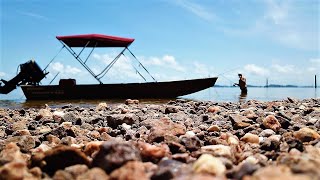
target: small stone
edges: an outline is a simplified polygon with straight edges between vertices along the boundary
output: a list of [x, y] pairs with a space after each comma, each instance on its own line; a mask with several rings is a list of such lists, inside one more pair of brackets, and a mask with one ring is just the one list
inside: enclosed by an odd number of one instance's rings
[[202, 153], [209, 153], [213, 155], [214, 156], [218, 156], [225, 157], [230, 159], [232, 156], [231, 148], [228, 146], [223, 145], [219, 144], [220, 145], [212, 145], [202, 146], [201, 149]]
[[238, 145], [239, 144], [239, 140], [235, 137], [233, 136], [229, 136], [227, 139], [227, 143], [230, 145]]
[[221, 160], [208, 154], [202, 154], [198, 159], [193, 165], [193, 168], [194, 172], [199, 173], [206, 173], [211, 174], [217, 176], [223, 176], [226, 170], [226, 168], [224, 164], [223, 164]]
[[141, 160], [140, 153], [136, 147], [126, 142], [108, 141], [103, 143], [100, 147], [100, 149], [96, 156], [93, 158], [92, 165], [94, 167], [99, 167], [103, 169], [107, 172], [109, 173], [113, 170], [120, 167], [129, 161], [139, 161]]
[[256, 135], [251, 133], [246, 133], [240, 140], [245, 142], [252, 143], [259, 143], [259, 136]]
[[266, 129], [262, 131], [259, 135], [259, 136], [264, 137], [268, 137], [272, 135], [275, 135], [275, 132], [271, 129]]
[[165, 109], [165, 114], [173, 113], [177, 113], [179, 110], [179, 108], [175, 106], [167, 106]]
[[140, 153], [141, 151], [141, 156], [144, 158], [149, 159], [149, 158], [158, 160], [164, 157], [168, 154], [169, 154], [169, 147], [167, 145], [163, 144], [162, 146], [158, 146], [152, 145], [148, 143], [145, 143], [141, 142], [137, 145], [139, 145]]
[[187, 131], [185, 135], [186, 136], [190, 138], [195, 137], [197, 135], [192, 131]]
[[252, 124], [248, 123], [253, 121], [243, 116], [239, 115], [231, 115], [229, 116], [233, 125], [234, 129], [242, 129], [247, 127], [251, 125]]
[[89, 165], [89, 161], [84, 153], [79, 150], [78, 149], [66, 146], [61, 146], [57, 147], [36, 155], [32, 157], [31, 166], [31, 167], [35, 167], [35, 166], [39, 167], [45, 172], [52, 176], [57, 170], [66, 168], [66, 167], [78, 164], [82, 164]]
[[208, 108], [207, 111], [207, 112], [212, 113], [216, 113], [220, 111], [220, 108], [217, 106], [212, 106]]
[[315, 131], [307, 127], [304, 127], [299, 130], [300, 131], [294, 132], [294, 137], [302, 141], [303, 142], [307, 142], [312, 141], [316, 139], [320, 139], [320, 135]]
[[121, 126], [126, 130], [132, 129], [131, 128], [131, 126], [126, 124], [127, 123], [123, 123]]
[[281, 125], [277, 119], [274, 115], [269, 115], [263, 120], [262, 124], [263, 122], [264, 127], [269, 128], [267, 129], [272, 129], [274, 131], [278, 131], [281, 127]]
[[108, 180], [109, 178], [109, 177], [105, 172], [105, 171], [100, 168], [92, 168], [90, 169], [84, 173], [78, 176], [77, 179], [78, 180], [100, 180], [98, 179]]
[[135, 104], [139, 104], [139, 100], [133, 99], [135, 100], [129, 99], [128, 98], [125, 102], [126, 105]]
[[149, 178], [146, 172], [146, 170], [143, 163], [138, 161], [130, 161], [126, 163], [126, 164], [115, 170], [110, 174], [110, 179], [125, 180], [148, 180]]
[[26, 162], [27, 160], [27, 159], [20, 151], [20, 149], [15, 143], [11, 142], [12, 143], [8, 143], [2, 151], [1, 149], [0, 156], [0, 165], [2, 165], [9, 162], [14, 161], [19, 161]]
[[257, 179], [266, 180], [270, 179], [275, 180], [282, 180], [286, 179], [295, 180], [311, 180], [312, 178], [306, 175], [302, 174], [293, 174], [290, 169], [289, 167], [282, 165], [277, 166], [271, 165], [273, 166], [267, 166], [258, 170], [254, 172], [252, 176], [246, 178], [251, 179]]
[[100, 149], [100, 147], [103, 143], [103, 141], [94, 141], [87, 143], [85, 146], [84, 152], [87, 156], [94, 157], [94, 156]]
[[96, 111], [101, 111], [109, 109], [108, 108], [108, 107], [107, 103], [103, 102], [104, 103], [99, 103], [96, 107]]
[[212, 125], [206, 130], [209, 132], [219, 132], [220, 130], [219, 126], [217, 125]]
[[[18, 161], [15, 161], [8, 163], [3, 166], [0, 167], [0, 179], [10, 179], [14, 180], [23, 179], [38, 179], [34, 175], [29, 172], [27, 166], [25, 162]], [[40, 178], [39, 176], [38, 178]]]

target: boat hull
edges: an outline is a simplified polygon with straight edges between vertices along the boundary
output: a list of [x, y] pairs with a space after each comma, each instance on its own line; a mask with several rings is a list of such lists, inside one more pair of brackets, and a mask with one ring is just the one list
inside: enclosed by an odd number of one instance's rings
[[137, 83], [117, 84], [94, 84], [66, 86], [56, 85], [36, 85], [22, 85], [21, 87], [28, 101], [29, 100], [62, 99], [115, 99], [138, 98], [173, 98], [197, 92], [208, 88], [214, 86], [214, 85], [218, 77], [213, 77], [211, 78], [197, 79], [176, 81], [160, 82]]

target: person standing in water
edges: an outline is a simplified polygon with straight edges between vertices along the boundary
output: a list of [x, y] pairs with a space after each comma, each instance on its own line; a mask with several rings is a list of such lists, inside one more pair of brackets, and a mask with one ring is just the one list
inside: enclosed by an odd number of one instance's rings
[[247, 89], [246, 78], [241, 75], [243, 74], [238, 74], [239, 78], [239, 83], [234, 83], [234, 86], [239, 86], [241, 91], [241, 94], [247, 94]]

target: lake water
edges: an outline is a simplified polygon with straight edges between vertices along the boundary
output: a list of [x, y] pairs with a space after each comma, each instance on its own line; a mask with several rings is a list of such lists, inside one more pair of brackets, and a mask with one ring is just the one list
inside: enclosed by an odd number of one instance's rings
[[[297, 99], [316, 98], [320, 98], [320, 88], [314, 89], [316, 88], [248, 88], [248, 92], [247, 96], [241, 96], [239, 88], [233, 87], [213, 87], [193, 94], [181, 97], [187, 99], [208, 101], [219, 102], [243, 102], [249, 100], [270, 101], [287, 99], [285, 98], [289, 97]], [[78, 106], [87, 107], [96, 105], [100, 102], [106, 102], [109, 104], [124, 103], [124, 100], [85, 100], [51, 101], [50, 100], [44, 101], [26, 101], [24, 97], [17, 99], [8, 99], [6, 100], [4, 95], [1, 95], [0, 106], [2, 108], [18, 108], [39, 107], [43, 107], [46, 103], [50, 106], [56, 107], [63, 106], [69, 104], [80, 105]], [[140, 102], [145, 103], [166, 103], [172, 99], [154, 99], [152, 100], [140, 100]]]

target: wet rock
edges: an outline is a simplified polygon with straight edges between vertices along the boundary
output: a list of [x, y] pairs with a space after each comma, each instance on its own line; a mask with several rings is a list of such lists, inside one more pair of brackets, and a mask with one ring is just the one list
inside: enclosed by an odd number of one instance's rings
[[130, 161], [126, 163], [126, 164], [119, 168], [113, 171], [110, 175], [110, 180], [147, 180], [150, 178], [147, 173], [147, 169], [144, 167], [144, 163], [137, 161]]
[[224, 176], [224, 174], [226, 170], [226, 168], [223, 163], [219, 159], [208, 154], [202, 154], [198, 159], [193, 165], [193, 171], [196, 173], [206, 173], [211, 174], [217, 176]]
[[108, 141], [103, 143], [100, 147], [100, 149], [96, 156], [93, 158], [92, 165], [94, 167], [99, 167], [103, 169], [108, 173], [109, 173], [113, 170], [120, 167], [129, 161], [140, 161], [141, 159], [139, 150], [134, 146], [128, 143], [124, 142], [110, 141]]
[[281, 125], [275, 116], [271, 115], [269, 115], [263, 120], [263, 124], [265, 128], [272, 129], [274, 131], [278, 131], [281, 127]]
[[252, 143], [259, 143], [259, 136], [256, 135], [251, 133], [247, 133], [241, 138], [239, 139], [242, 141]]
[[316, 139], [320, 139], [320, 135], [315, 131], [307, 127], [303, 127], [305, 128], [301, 128], [299, 131], [295, 132], [294, 133], [294, 137], [302, 141], [303, 142], [307, 142], [312, 141]]
[[61, 146], [49, 150], [44, 152], [44, 153], [34, 155], [31, 160], [31, 166], [34, 167], [36, 166], [39, 167], [45, 172], [52, 176], [57, 170], [66, 168], [66, 167], [78, 164], [82, 164], [89, 165], [89, 161], [84, 153], [83, 153], [79, 150], [78, 149], [66, 146]]

